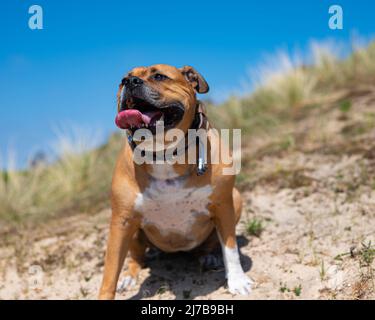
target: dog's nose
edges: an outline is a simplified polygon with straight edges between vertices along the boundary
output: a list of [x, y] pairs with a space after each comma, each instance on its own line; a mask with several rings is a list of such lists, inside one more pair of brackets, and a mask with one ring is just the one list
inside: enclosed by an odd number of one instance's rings
[[134, 88], [143, 84], [143, 80], [138, 77], [134, 76], [131, 76], [125, 79], [125, 86], [130, 89]]

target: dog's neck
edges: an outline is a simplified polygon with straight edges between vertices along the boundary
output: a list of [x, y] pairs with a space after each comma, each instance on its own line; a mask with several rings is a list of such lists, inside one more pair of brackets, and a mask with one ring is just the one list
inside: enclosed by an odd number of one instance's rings
[[[190, 146], [194, 146], [197, 150], [197, 164], [195, 164], [196, 170], [198, 176], [204, 174], [207, 168], [207, 158], [206, 153], [198, 137], [196, 141], [190, 144], [188, 138], [187, 132], [184, 139], [185, 141], [185, 155]], [[209, 125], [205, 111], [204, 105], [201, 101], [197, 100], [196, 110], [195, 113], [194, 118], [191, 124], [190, 129], [199, 130], [199, 129], [208, 130]], [[166, 179], [172, 178], [173, 172], [173, 166], [169, 164], [153, 164], [153, 170], [158, 176], [159, 174], [155, 172], [160, 172], [162, 176], [166, 177]], [[133, 136], [131, 131], [127, 130], [127, 134], [128, 140], [130, 146], [133, 151], [138, 146], [133, 140]], [[157, 153], [156, 152], [152, 152], [153, 160], [154, 161], [161, 158], [165, 161], [165, 154], [166, 150], [162, 150]], [[167, 167], [170, 167], [171, 171], [170, 173], [167, 173]], [[187, 164], [187, 172], [189, 172], [190, 165]], [[164, 165], [164, 169], [159, 169], [163, 167]], [[178, 176], [177, 172], [175, 176]], [[162, 155], [159, 154], [162, 153]]]

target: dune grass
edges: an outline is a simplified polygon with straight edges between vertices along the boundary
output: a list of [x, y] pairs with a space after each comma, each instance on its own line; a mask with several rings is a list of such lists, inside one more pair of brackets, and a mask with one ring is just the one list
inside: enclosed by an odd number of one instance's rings
[[[356, 89], [364, 90], [375, 82], [375, 41], [367, 47], [357, 49], [345, 59], [339, 59], [328, 50], [315, 45], [311, 50], [312, 61], [308, 64], [296, 63], [284, 53], [279, 55], [279, 70], [259, 70], [253, 93], [240, 97], [233, 96], [220, 105], [208, 105], [210, 119], [218, 128], [241, 128], [243, 135], [267, 133], [277, 130], [280, 126], [306, 114], [310, 107], [319, 107], [324, 103], [345, 98], [345, 93]], [[112, 172], [117, 154], [124, 140], [119, 134], [114, 134], [104, 146], [92, 149], [87, 148], [91, 139], [90, 134], [85, 141], [80, 133], [77, 139], [70, 140], [62, 135], [54, 147], [59, 151], [59, 158], [52, 163], [41, 163], [27, 170], [18, 171], [9, 166], [7, 170], [0, 171], [0, 223], [23, 223], [70, 213], [96, 211], [107, 205]], [[341, 104], [343, 110], [351, 107], [343, 100]]]
[[27, 170], [19, 171], [10, 168], [1, 172], [0, 181], [0, 221], [11, 223], [19, 223], [31, 221], [37, 221], [54, 216], [78, 211], [82, 212], [89, 211], [94, 208], [99, 209], [104, 206], [108, 205], [108, 198], [111, 176], [116, 156], [121, 144], [119, 135], [113, 135], [107, 144], [97, 148], [88, 150], [86, 146], [91, 145], [90, 136], [86, 135], [86, 140], [81, 133], [80, 137], [73, 140], [61, 135], [53, 147], [60, 152], [58, 159], [52, 163], [40, 163]]
[[211, 117], [217, 126], [223, 128], [242, 128], [244, 133], [252, 133], [277, 129], [278, 125], [287, 121], [292, 121], [297, 117], [303, 115], [308, 108], [317, 106], [344, 98], [348, 91], [359, 90], [365, 90], [367, 86], [371, 86], [375, 80], [375, 42], [371, 42], [366, 48], [357, 48], [348, 58], [340, 59], [331, 53], [329, 49], [315, 45], [311, 48], [312, 63], [306, 64], [295, 62], [285, 54], [279, 54], [274, 65], [279, 66], [279, 70], [273, 72], [266, 68], [260, 68], [255, 77], [254, 90], [251, 94], [240, 97], [232, 97], [220, 105], [209, 105], [208, 109]]

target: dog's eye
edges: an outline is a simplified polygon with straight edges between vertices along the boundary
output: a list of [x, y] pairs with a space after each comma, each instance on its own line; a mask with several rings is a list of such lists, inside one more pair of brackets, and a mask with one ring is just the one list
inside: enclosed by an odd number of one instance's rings
[[168, 79], [168, 77], [162, 74], [156, 73], [158, 74], [156, 74], [152, 77], [157, 81], [162, 81]]

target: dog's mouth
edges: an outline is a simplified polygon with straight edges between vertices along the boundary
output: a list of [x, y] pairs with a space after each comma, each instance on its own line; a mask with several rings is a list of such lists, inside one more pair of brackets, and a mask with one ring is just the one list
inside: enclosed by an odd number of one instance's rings
[[131, 107], [127, 107], [125, 110], [121, 110], [117, 115], [115, 121], [117, 126], [122, 129], [128, 129], [134, 132], [138, 129], [143, 128], [149, 129], [155, 135], [157, 125], [164, 123], [164, 131], [173, 128], [182, 120], [184, 113], [184, 108], [182, 104], [178, 102], [176, 103], [172, 103], [159, 107], [158, 107], [144, 100], [138, 99], [133, 99]]

